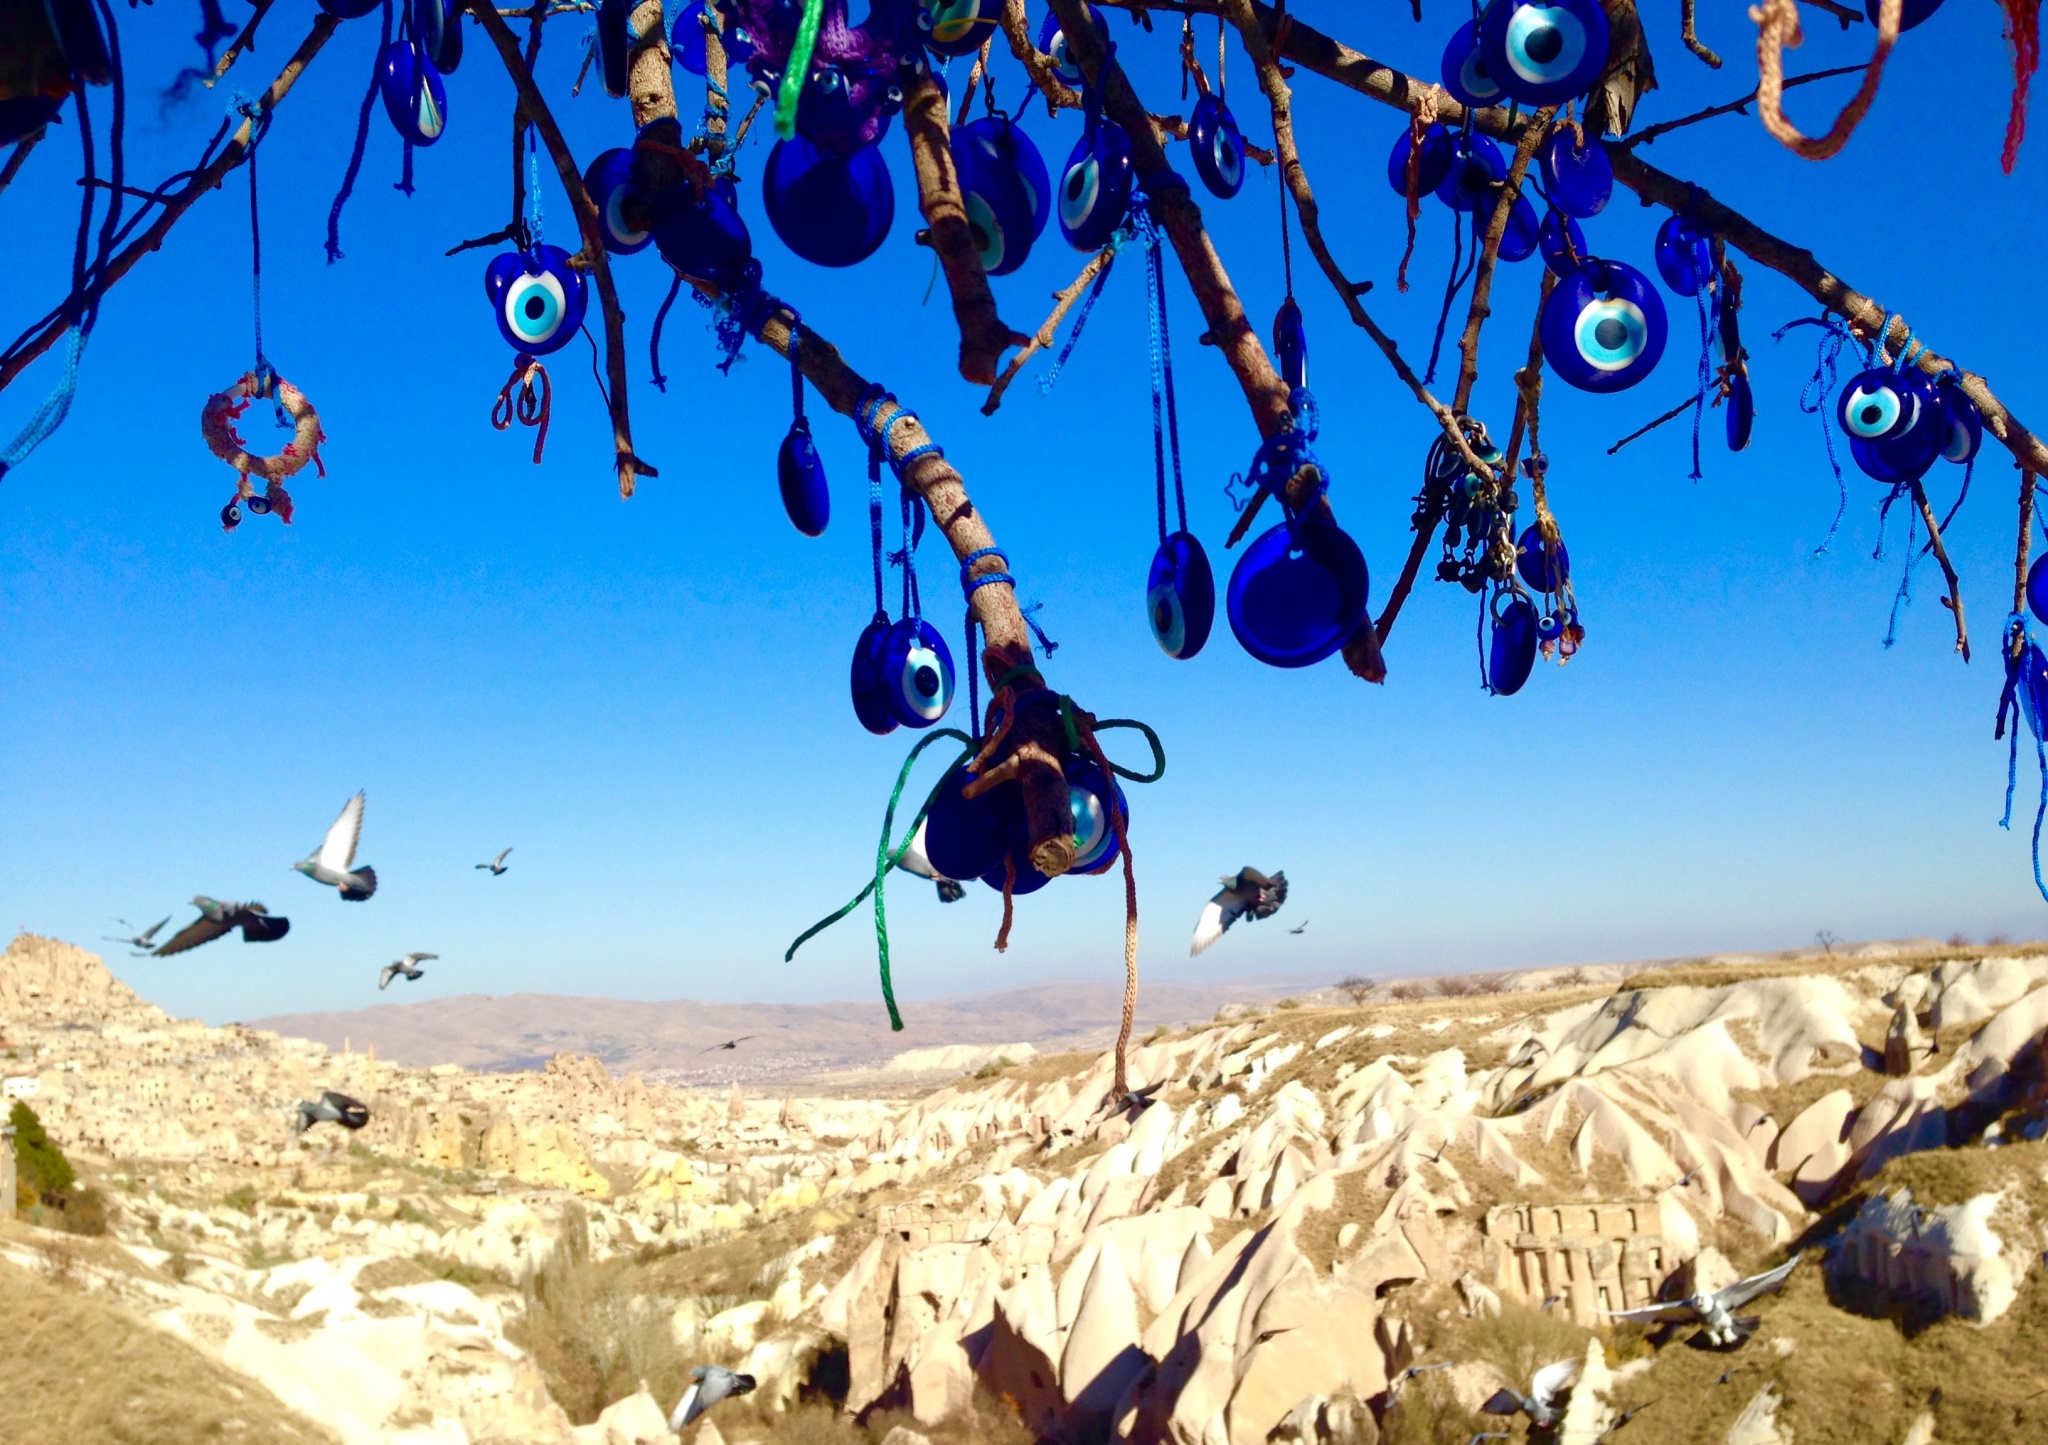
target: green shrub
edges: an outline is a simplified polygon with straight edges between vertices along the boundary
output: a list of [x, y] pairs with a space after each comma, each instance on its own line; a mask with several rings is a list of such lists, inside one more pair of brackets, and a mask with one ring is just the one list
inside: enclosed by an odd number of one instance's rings
[[9, 1122], [14, 1127], [19, 1203], [22, 1208], [42, 1200], [60, 1208], [63, 1198], [76, 1184], [75, 1172], [58, 1147], [50, 1141], [37, 1115], [25, 1102], [17, 1100], [10, 1113]]
[[245, 1183], [228, 1193], [224, 1201], [227, 1206], [244, 1213], [252, 1213], [258, 1199], [258, 1192], [253, 1184]]

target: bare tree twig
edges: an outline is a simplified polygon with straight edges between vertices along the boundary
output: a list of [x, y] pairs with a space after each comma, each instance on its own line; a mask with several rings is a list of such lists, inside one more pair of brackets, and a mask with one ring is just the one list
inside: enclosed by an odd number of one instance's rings
[[[1748, 114], [1747, 108], [1757, 97], [1753, 89], [1739, 100], [1711, 107], [1687, 116], [1650, 126], [1622, 140], [1608, 143], [1626, 149], [1649, 144], [1662, 135], [1706, 120], [1733, 113]], [[1865, 72], [1868, 62], [1788, 77], [1782, 85], [1785, 90], [1826, 79]]]
[[1862, 11], [1837, 2], [1837, 0], [1800, 0], [1800, 3], [1811, 5], [1826, 12], [1838, 21], [1841, 29], [1845, 32], [1853, 23], [1863, 23], [1867, 18]]
[[0, 166], [0, 193], [5, 190], [22, 168], [28, 157], [46, 133], [39, 130], [17, 143], [4, 166]]
[[2036, 479], [2034, 472], [2022, 468], [2019, 495], [2019, 520], [2014, 569], [2015, 578], [2013, 600], [2011, 611], [2015, 614], [2022, 614], [2025, 608], [2032, 521], [2034, 510]]
[[1623, 437], [1606, 449], [1606, 454], [1612, 456], [1631, 443], [1693, 409], [1697, 402], [1697, 396], [1688, 396], [1674, 407]]
[[995, 382], [981, 408], [982, 415], [993, 415], [1010, 385], [1032, 356], [1050, 347], [1056, 338], [1058, 324], [1116, 253], [1106, 246], [1086, 261], [1074, 282], [1054, 294], [1055, 305], [1045, 321], [1010, 361]]
[[1051, 111], [1063, 108], [1080, 108], [1082, 98], [1060, 79], [1049, 56], [1037, 49], [1023, 0], [1007, 0], [999, 23], [1013, 54], [1026, 68]]
[[1477, 378], [1480, 334], [1484, 322], [1490, 317], [1490, 294], [1501, 242], [1534, 150], [1551, 127], [1556, 107], [1539, 109], [1522, 133], [1505, 179], [1499, 189], [1477, 263], [1474, 284], [1465, 330], [1460, 340], [1461, 365], [1452, 405], [1454, 412], [1466, 413]]
[[1721, 69], [1723, 62], [1719, 56], [1700, 41], [1697, 35], [1695, 14], [1696, 0], [1681, 0], [1681, 39], [1690, 51], [1712, 69]]
[[211, 78], [206, 79], [204, 83], [208, 88], [213, 87], [229, 70], [244, 50], [252, 50], [254, 46], [255, 32], [274, 4], [274, 0], [254, 0], [254, 12], [246, 24], [217, 62]]
[[1957, 637], [1955, 648], [1967, 664], [1971, 657], [1958, 576], [1950, 560], [1939, 525], [1920, 480], [1916, 478], [1910, 484], [1913, 497], [1929, 535], [1929, 543], [1946, 580], [1948, 591], [1945, 603], [1952, 612]]

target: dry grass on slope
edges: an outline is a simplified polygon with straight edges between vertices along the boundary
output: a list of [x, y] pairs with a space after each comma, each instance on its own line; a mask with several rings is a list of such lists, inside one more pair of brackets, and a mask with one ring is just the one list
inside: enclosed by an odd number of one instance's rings
[[173, 1445], [241, 1441], [256, 1445], [332, 1441], [328, 1432], [295, 1415], [258, 1386], [208, 1359], [189, 1345], [129, 1317], [108, 1302], [77, 1287], [7, 1263], [0, 1263], [0, 1435], [13, 1445]]

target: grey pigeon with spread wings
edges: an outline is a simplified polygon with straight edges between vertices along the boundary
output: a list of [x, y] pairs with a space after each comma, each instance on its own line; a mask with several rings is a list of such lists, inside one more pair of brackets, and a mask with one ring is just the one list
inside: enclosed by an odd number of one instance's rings
[[710, 1047], [699, 1052], [710, 1052], [724, 1050], [735, 1050], [740, 1043], [758, 1037], [754, 1035], [744, 1035]]
[[333, 1091], [326, 1091], [317, 1103], [301, 1101], [296, 1107], [295, 1133], [303, 1133], [318, 1122], [334, 1122], [353, 1132], [365, 1126], [369, 1120], [369, 1111], [367, 1106], [349, 1096]]
[[1798, 1255], [1780, 1266], [1712, 1292], [1702, 1291], [1686, 1299], [1620, 1311], [1607, 1311], [1608, 1317], [1642, 1323], [1698, 1323], [1703, 1327], [1699, 1337], [1710, 1346], [1726, 1349], [1739, 1345], [1757, 1326], [1756, 1318], [1737, 1319], [1732, 1312], [1763, 1294], [1779, 1290], [1797, 1265]]
[[191, 900], [202, 914], [154, 951], [154, 956], [170, 956], [190, 950], [240, 928], [246, 943], [273, 942], [285, 936], [291, 926], [287, 918], [270, 916], [262, 903], [221, 902], [202, 895]]
[[1578, 1360], [1567, 1359], [1548, 1365], [1537, 1371], [1531, 1379], [1529, 1391], [1525, 1396], [1508, 1387], [1500, 1389], [1480, 1406], [1482, 1412], [1499, 1415], [1526, 1414], [1534, 1426], [1546, 1428], [1556, 1425], [1561, 1419], [1566, 1401], [1566, 1391], [1578, 1368]]
[[1220, 878], [1223, 888], [1204, 908], [1193, 935], [1190, 955], [1199, 954], [1212, 945], [1240, 918], [1263, 919], [1278, 911], [1287, 897], [1287, 882], [1283, 870], [1269, 877], [1250, 867], [1243, 867], [1235, 876]]
[[386, 965], [379, 976], [379, 990], [384, 991], [396, 977], [402, 976], [411, 981], [418, 981], [425, 971], [417, 966], [421, 961], [437, 959], [438, 955], [426, 952], [411, 952], [398, 961]]
[[965, 894], [964, 886], [959, 882], [939, 874], [930, 862], [926, 850], [926, 822], [921, 821], [913, 838], [896, 860], [896, 867], [934, 882], [941, 902], [948, 903], [959, 901]]
[[357, 867], [354, 862], [362, 825], [366, 794], [360, 790], [344, 806], [317, 849], [304, 860], [291, 866], [315, 881], [338, 889], [343, 900], [364, 901], [373, 895], [378, 884], [375, 870], [367, 866]]
[[508, 870], [505, 860], [513, 848], [508, 847], [500, 851], [494, 860], [474, 865], [476, 869], [489, 871], [493, 876], [499, 876]]
[[[136, 956], [147, 955], [154, 946], [155, 935], [169, 922], [169, 915], [151, 927], [132, 936], [102, 936], [107, 941], [119, 942], [139, 951]], [[128, 920], [114, 919], [123, 926], [134, 927]]]
[[691, 1374], [694, 1383], [688, 1388], [669, 1418], [668, 1426], [671, 1431], [679, 1432], [710, 1408], [726, 1398], [750, 1393], [757, 1385], [754, 1376], [738, 1373], [719, 1365], [693, 1367]]

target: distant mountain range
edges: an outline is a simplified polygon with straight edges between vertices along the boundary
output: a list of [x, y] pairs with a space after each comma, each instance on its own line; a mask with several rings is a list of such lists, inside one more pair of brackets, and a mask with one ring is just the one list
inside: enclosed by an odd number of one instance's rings
[[[1057, 980], [999, 992], [903, 1002], [904, 1031], [892, 1034], [880, 999], [802, 1004], [758, 1004], [680, 1000], [648, 1001], [525, 993], [507, 996], [467, 995], [339, 1012], [291, 1014], [249, 1021], [252, 1026], [360, 1051], [374, 1045], [378, 1056], [417, 1068], [447, 1062], [481, 1070], [533, 1069], [557, 1052], [595, 1053], [613, 1072], [638, 1071], [678, 1084], [740, 1082], [766, 1084], [877, 1068], [900, 1051], [941, 1045], [1028, 1042], [1045, 1052], [1098, 1047], [1113, 1039], [1121, 1008], [1122, 984], [1093, 980]], [[1215, 983], [1147, 983], [1139, 994], [1138, 1032], [1208, 1020], [1227, 1004], [1273, 1001], [1328, 985], [1324, 975], [1275, 975]], [[726, 1052], [718, 1044], [748, 1034], [757, 1036]]]

